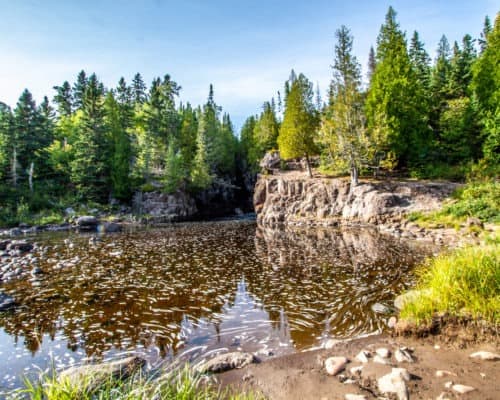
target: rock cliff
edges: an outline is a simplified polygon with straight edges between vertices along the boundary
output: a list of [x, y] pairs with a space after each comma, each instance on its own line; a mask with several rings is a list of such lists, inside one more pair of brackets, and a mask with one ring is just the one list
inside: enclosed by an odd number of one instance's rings
[[457, 188], [458, 184], [447, 182], [385, 181], [373, 181], [361, 182], [358, 186], [352, 187], [348, 179], [307, 178], [303, 175], [294, 173], [283, 173], [269, 176], [260, 175], [255, 186], [254, 205], [259, 225], [273, 227], [283, 225], [320, 225], [324, 226], [355, 223], [368, 224], [382, 224], [401, 219], [402, 216], [414, 211], [427, 211], [439, 208], [444, 200]]

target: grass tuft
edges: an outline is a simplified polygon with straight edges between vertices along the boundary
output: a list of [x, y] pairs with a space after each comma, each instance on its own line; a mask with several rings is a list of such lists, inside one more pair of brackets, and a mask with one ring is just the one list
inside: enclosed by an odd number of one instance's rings
[[428, 266], [421, 267], [417, 287], [418, 295], [405, 303], [401, 312], [402, 319], [418, 324], [431, 322], [434, 313], [446, 313], [452, 316], [469, 316], [495, 324], [500, 323], [500, 248], [496, 243], [479, 247], [469, 247], [458, 250], [454, 253], [441, 255], [430, 261]]
[[125, 379], [111, 375], [106, 379], [98, 379], [98, 386], [92, 376], [87, 376], [78, 381], [78, 387], [68, 379], [59, 379], [55, 373], [41, 373], [36, 379], [32, 380], [25, 378], [24, 383], [26, 388], [15, 390], [8, 399], [16, 400], [20, 399], [41, 400], [170, 400], [214, 400], [218, 399], [239, 400], [255, 400], [264, 399], [260, 395], [252, 393], [234, 394], [228, 391], [223, 391], [216, 387], [206, 376], [194, 373], [188, 366], [182, 370], [158, 371], [151, 375], [144, 375], [144, 372], [140, 371]]

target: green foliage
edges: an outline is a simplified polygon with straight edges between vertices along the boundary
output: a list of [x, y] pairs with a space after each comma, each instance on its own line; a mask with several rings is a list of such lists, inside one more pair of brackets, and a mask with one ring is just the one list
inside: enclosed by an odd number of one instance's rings
[[373, 143], [368, 136], [366, 131], [361, 90], [361, 80], [360, 65], [352, 54], [353, 39], [348, 29], [343, 25], [336, 33], [337, 43], [335, 47], [334, 76], [330, 86], [331, 88], [329, 105], [323, 114], [318, 142], [324, 147], [323, 157], [329, 157], [331, 163], [335, 165], [336, 169], [347, 167], [351, 173], [352, 184], [356, 185], [358, 181], [358, 174], [362, 167], [367, 161]]
[[261, 396], [253, 393], [234, 394], [227, 391], [222, 391], [215, 386], [204, 383], [202, 375], [195, 374], [187, 367], [182, 370], [159, 371], [148, 377], [140, 371], [128, 378], [110, 376], [98, 385], [95, 384], [95, 379], [91, 376], [85, 376], [77, 387], [67, 379], [58, 379], [55, 373], [51, 375], [42, 373], [35, 382], [25, 378], [25, 388], [14, 391], [11, 395], [12, 399], [49, 400], [93, 400], [97, 399], [116, 400], [147, 400], [151, 399], [174, 400], [213, 400], [224, 398], [231, 400], [244, 400], [261, 399]]
[[487, 245], [480, 247], [470, 247], [458, 250], [454, 253], [442, 255], [430, 261], [429, 265], [421, 268], [417, 288], [418, 294], [405, 302], [401, 314], [401, 318], [419, 323], [424, 322], [430, 323], [435, 313], [447, 313], [453, 316], [469, 316], [482, 319], [497, 325], [500, 321], [500, 247], [496, 245]]
[[426, 104], [424, 86], [411, 63], [408, 55], [404, 33], [400, 30], [399, 25], [396, 21], [396, 12], [390, 7], [385, 22], [381, 29], [377, 41], [377, 48], [376, 52], [377, 66], [372, 78], [366, 101], [366, 107], [369, 130], [378, 148], [387, 152], [392, 151], [397, 157], [401, 166], [416, 165], [423, 161], [427, 155], [429, 138], [429, 132], [427, 126], [427, 118], [428, 112]]
[[313, 103], [313, 93], [312, 84], [302, 73], [297, 77], [291, 79], [289, 93], [285, 100], [285, 110], [283, 120], [277, 141], [279, 146], [280, 154], [283, 159], [288, 159], [300, 157], [306, 157], [308, 162], [309, 174], [311, 177], [311, 172], [309, 162], [309, 157], [317, 153], [317, 147], [314, 141], [319, 122], [318, 113]]
[[185, 168], [186, 164], [182, 157], [182, 153], [176, 150], [175, 142], [172, 142], [169, 146], [167, 153], [167, 157], [165, 169], [164, 182], [164, 191], [167, 193], [172, 193], [181, 188], [185, 186], [188, 178], [187, 170]]

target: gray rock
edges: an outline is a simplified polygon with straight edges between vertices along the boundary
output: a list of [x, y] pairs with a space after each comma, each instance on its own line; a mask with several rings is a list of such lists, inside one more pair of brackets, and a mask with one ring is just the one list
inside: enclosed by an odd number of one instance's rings
[[33, 244], [30, 243], [24, 240], [12, 240], [7, 246], [7, 250], [10, 251], [15, 251], [20, 252], [17, 254], [25, 253], [31, 251], [33, 248]]
[[452, 387], [452, 389], [456, 392], [460, 394], [465, 394], [476, 390], [475, 388], [470, 386], [459, 384], [454, 384]]
[[9, 310], [13, 308], [17, 305], [14, 299], [10, 296], [2, 292], [0, 292], [0, 311], [5, 311]]
[[208, 361], [203, 363], [195, 368], [199, 373], [208, 373], [206, 372], [217, 373], [227, 371], [233, 369], [239, 369], [244, 367], [256, 361], [253, 355], [249, 353], [237, 352], [231, 352], [218, 355]]
[[279, 169], [281, 161], [279, 152], [275, 151], [273, 152], [267, 152], [262, 159], [259, 164], [261, 168], [266, 170]]
[[94, 364], [72, 367], [61, 372], [58, 377], [59, 381], [65, 381], [73, 387], [81, 387], [84, 383], [90, 387], [96, 387], [113, 377], [126, 378], [145, 365], [145, 360], [139, 357], [133, 356], [127, 358], [110, 362], [106, 362], [98, 364]]
[[362, 363], [368, 363], [371, 356], [371, 354], [370, 352], [366, 350], [362, 350], [355, 356], [356, 360]]
[[19, 228], [14, 228], [9, 231], [10, 236], [18, 236], [22, 235], [22, 230]]
[[94, 216], [81, 216], [77, 218], [75, 222], [78, 227], [83, 228], [95, 228], [99, 225], [99, 220]]
[[0, 251], [4, 251], [6, 250], [8, 245], [9, 245], [11, 241], [9, 240], [3, 240], [1, 241], [0, 242]]
[[122, 230], [122, 225], [112, 222], [106, 222], [101, 225], [100, 226], [100, 230], [107, 233], [112, 233], [121, 232]]
[[393, 368], [391, 373], [383, 376], [377, 380], [378, 390], [383, 394], [395, 393], [398, 399], [399, 400], [408, 400], [409, 396], [408, 389], [406, 383], [410, 379], [410, 375], [406, 369], [398, 368]]
[[380, 348], [376, 349], [376, 354], [383, 358], [389, 358], [391, 354], [390, 350], [386, 348]]
[[367, 400], [367, 397], [363, 395], [355, 394], [345, 394], [344, 398], [346, 399], [344, 400]]
[[500, 354], [493, 353], [488, 351], [480, 351], [472, 354], [468, 357], [472, 358], [489, 361], [496, 361], [500, 360]]
[[325, 360], [325, 367], [326, 371], [329, 375], [334, 376], [345, 369], [346, 364], [350, 361], [345, 357], [330, 357]]
[[400, 362], [404, 362], [413, 363], [414, 361], [414, 359], [412, 355], [407, 349], [402, 349], [402, 348], [396, 350], [394, 355], [397, 361]]
[[374, 303], [371, 307], [372, 311], [379, 314], [387, 314], [391, 313], [391, 309], [385, 305], [380, 303]]
[[76, 212], [75, 211], [72, 207], [69, 207], [64, 210], [64, 211], [66, 215], [71, 215], [69, 216], [75, 215]]

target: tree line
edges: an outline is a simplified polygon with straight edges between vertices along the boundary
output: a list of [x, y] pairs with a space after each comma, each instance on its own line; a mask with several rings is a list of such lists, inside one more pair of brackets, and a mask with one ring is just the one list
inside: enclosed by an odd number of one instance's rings
[[14, 110], [0, 102], [0, 192], [2, 216], [15, 215], [20, 203], [31, 211], [54, 208], [58, 205], [81, 203], [107, 203], [111, 198], [127, 203], [135, 190], [163, 190], [170, 193], [180, 189], [194, 191], [206, 189], [215, 179], [231, 179], [236, 175], [238, 143], [230, 117], [215, 101], [213, 87], [210, 86], [207, 103], [195, 108], [188, 104], [177, 103], [181, 87], [167, 75], [162, 78], [155, 78], [148, 89], [139, 73], [135, 75], [130, 85], [122, 77], [115, 88], [105, 88], [95, 74], [88, 75], [81, 70], [72, 86], [68, 81], [56, 87], [52, 103], [46, 96], [38, 106], [29, 91], [24, 90]]
[[441, 37], [433, 63], [416, 30], [411, 36], [409, 43], [396, 18], [396, 12], [390, 6], [376, 41], [376, 47], [369, 50], [368, 85], [363, 84], [360, 64], [353, 53], [353, 36], [348, 28], [343, 26], [336, 31], [331, 83], [326, 104], [322, 103], [319, 93], [315, 94], [312, 83], [302, 74], [297, 75], [293, 70], [285, 84], [283, 113], [281, 109], [281, 93], [278, 91], [278, 107], [274, 101], [265, 103], [261, 114], [247, 119], [241, 131], [242, 150], [251, 168], [257, 169], [257, 162], [267, 150], [279, 149], [282, 159], [305, 157], [311, 175], [310, 160], [311, 156], [320, 156], [321, 167], [325, 172], [350, 173], [353, 182], [357, 184], [358, 174], [368, 172], [376, 174], [381, 170], [396, 170], [411, 176], [461, 178], [472, 163], [491, 174], [497, 173], [500, 157], [500, 13], [492, 27], [489, 17], [485, 18], [483, 30], [477, 40], [467, 33], [460, 43], [449, 44], [445, 35]]

